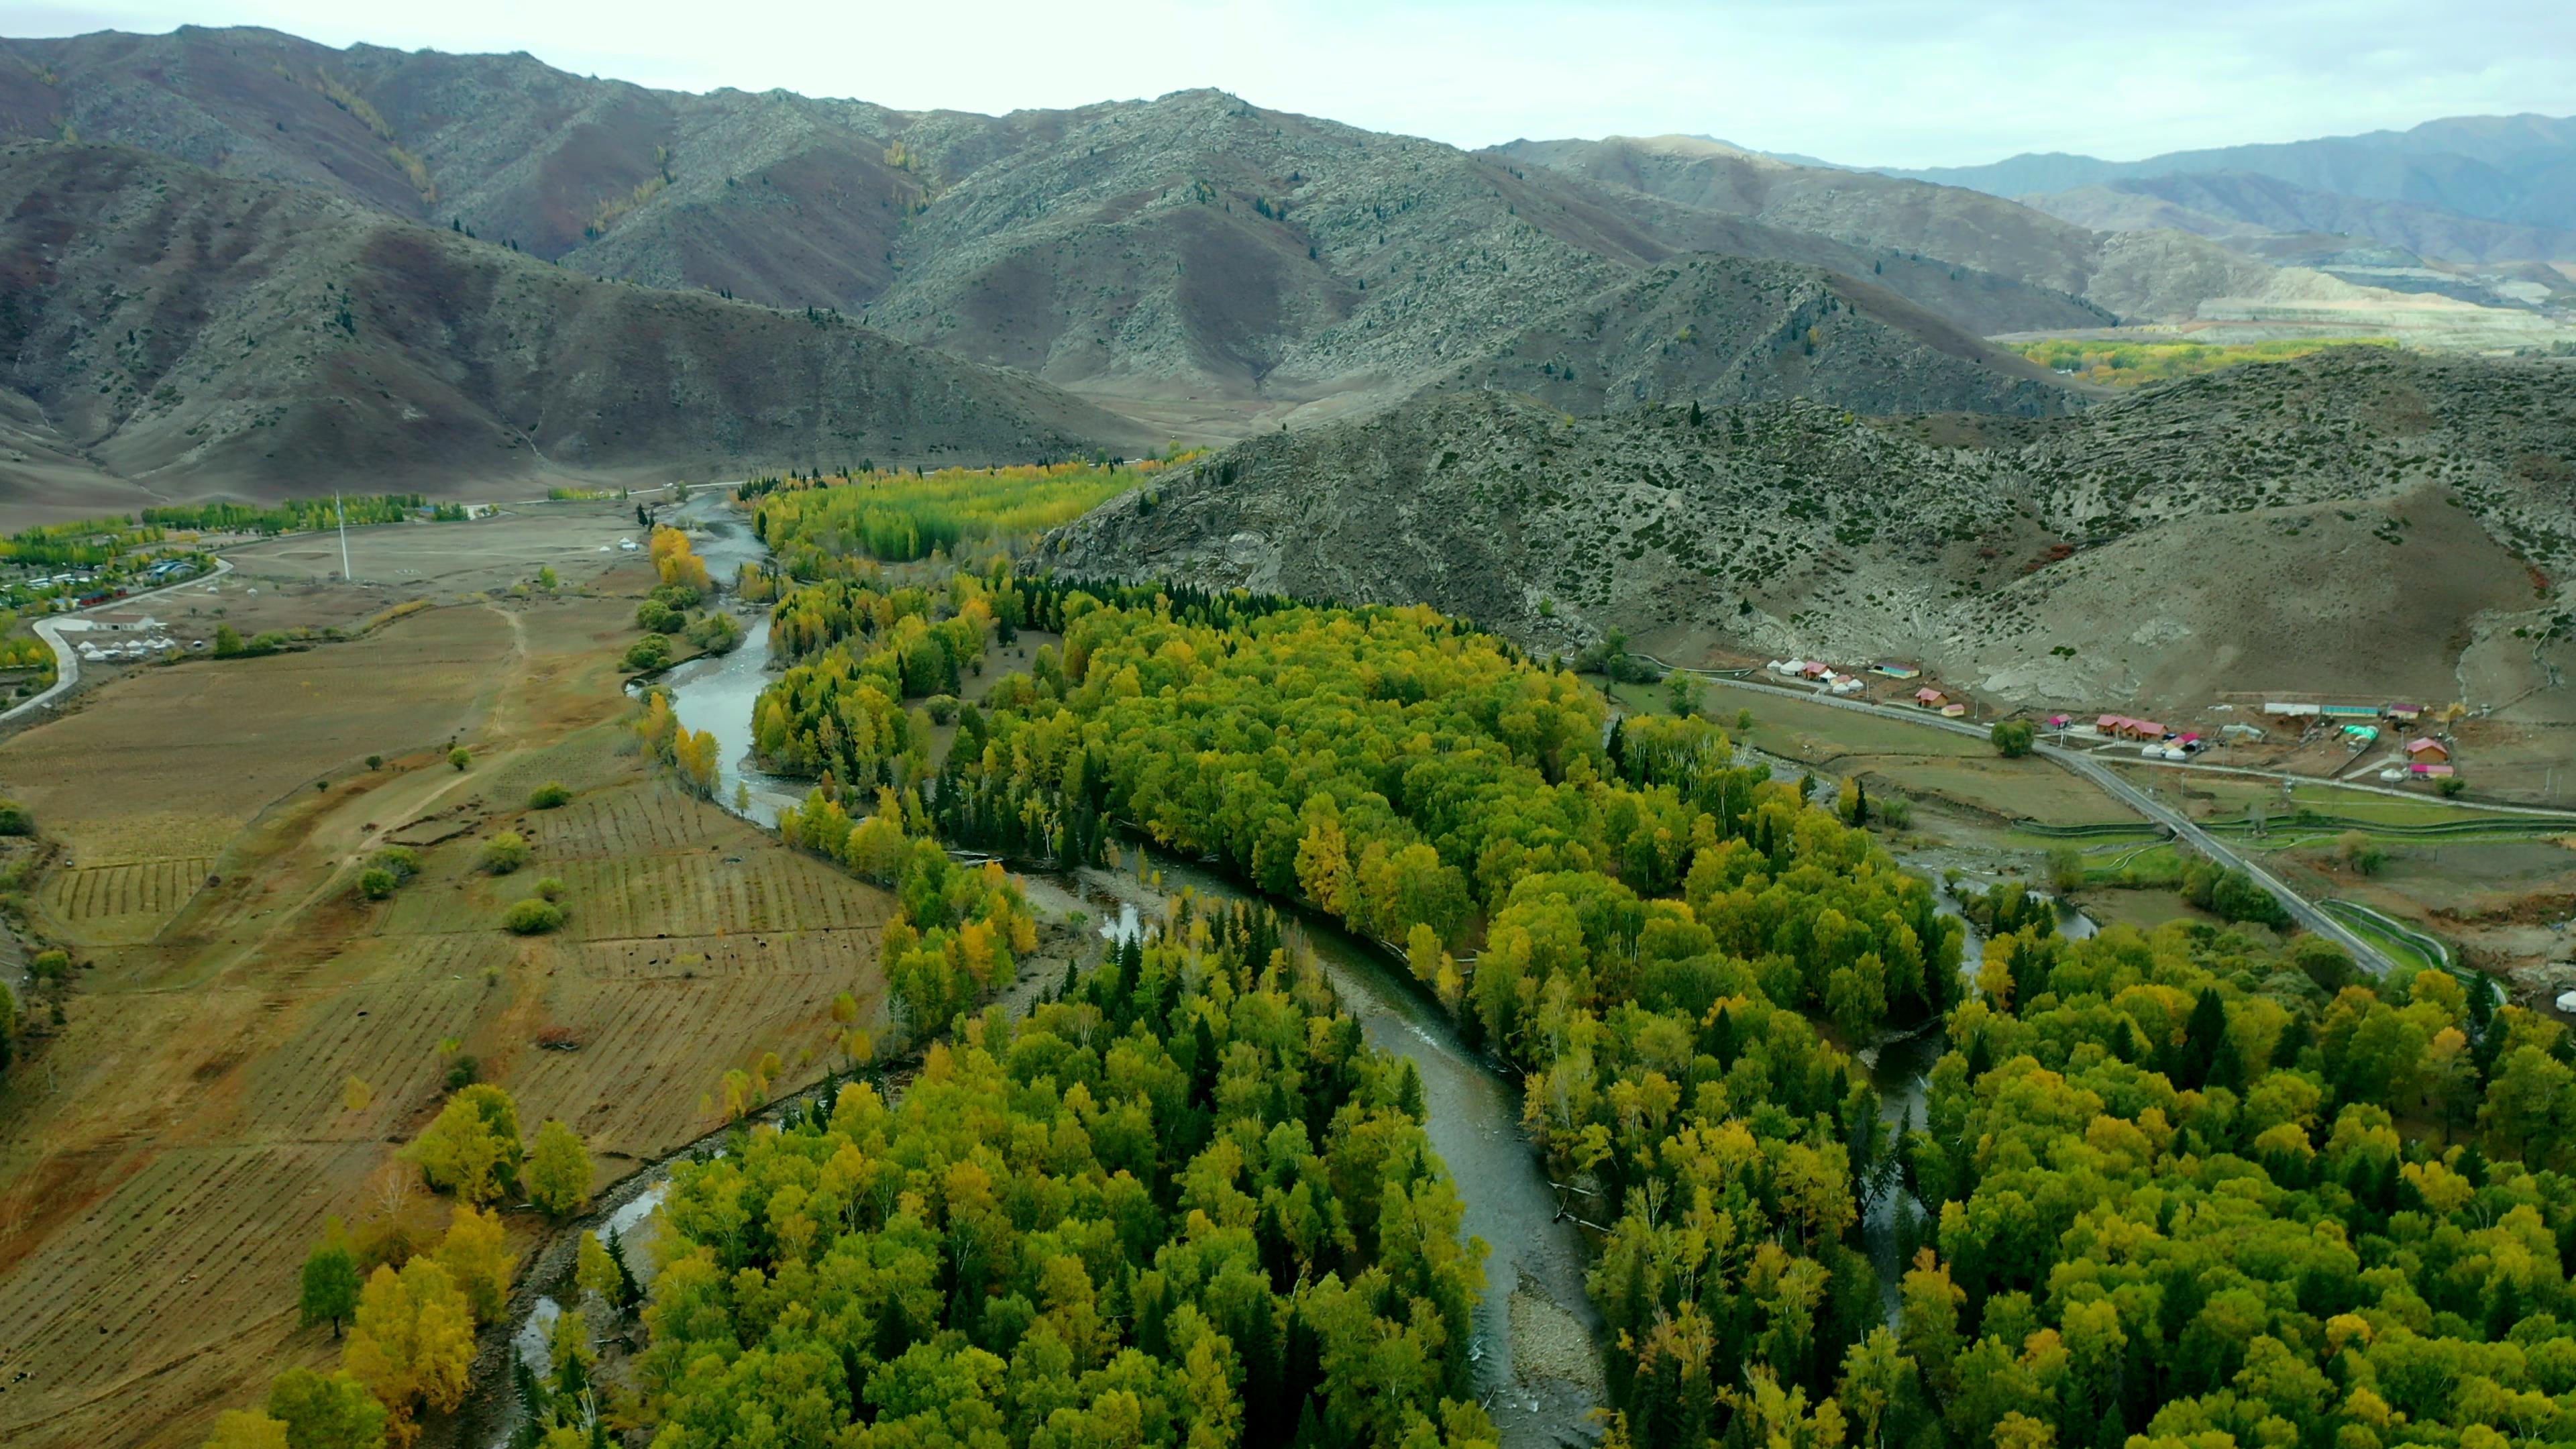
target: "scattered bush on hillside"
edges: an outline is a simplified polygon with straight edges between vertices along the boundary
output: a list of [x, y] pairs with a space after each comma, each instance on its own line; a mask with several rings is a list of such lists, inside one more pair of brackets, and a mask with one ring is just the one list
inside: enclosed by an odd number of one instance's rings
[[567, 917], [561, 906], [542, 898], [532, 897], [514, 903], [504, 914], [503, 923], [508, 930], [517, 935], [545, 934], [558, 929]]
[[524, 837], [513, 831], [504, 831], [496, 834], [486, 841], [481, 854], [481, 866], [493, 875], [506, 875], [524, 867], [531, 855], [530, 846]]
[[549, 781], [535, 789], [530, 795], [530, 808], [545, 810], [560, 808], [570, 800], [571, 794], [568, 788], [559, 782]]

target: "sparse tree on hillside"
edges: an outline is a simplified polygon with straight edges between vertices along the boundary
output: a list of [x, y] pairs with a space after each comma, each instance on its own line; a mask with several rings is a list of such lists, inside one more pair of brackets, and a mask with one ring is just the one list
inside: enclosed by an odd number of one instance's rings
[[300, 1315], [304, 1328], [329, 1323], [335, 1340], [356, 1309], [361, 1286], [357, 1261], [343, 1240], [335, 1221], [326, 1239], [310, 1252], [301, 1272]]
[[388, 1413], [365, 1386], [345, 1372], [322, 1374], [306, 1368], [293, 1368], [280, 1375], [272, 1384], [267, 1405], [268, 1415], [283, 1424], [290, 1449], [382, 1449], [386, 1436]]
[[448, 755], [448, 761], [459, 773], [467, 770], [472, 762], [472, 754], [469, 748], [460, 745], [452, 749]]
[[543, 1122], [527, 1163], [527, 1183], [531, 1201], [558, 1220], [585, 1210], [589, 1204], [592, 1169], [584, 1144], [571, 1127], [556, 1118]]
[[366, 1285], [342, 1356], [346, 1370], [373, 1392], [394, 1416], [392, 1437], [406, 1443], [414, 1436], [409, 1419], [421, 1405], [439, 1413], [452, 1409], [462, 1400], [474, 1351], [473, 1318], [468, 1304], [445, 1267], [430, 1256], [415, 1257], [398, 1273], [389, 1266], [379, 1267]]
[[434, 1255], [447, 1271], [478, 1324], [496, 1321], [504, 1311], [515, 1256], [507, 1247], [506, 1235], [497, 1213], [481, 1211], [461, 1200], [452, 1209], [450, 1226]]
[[406, 1151], [434, 1189], [453, 1192], [463, 1201], [476, 1204], [497, 1198], [515, 1182], [522, 1153], [514, 1102], [504, 1090], [486, 1083], [463, 1086], [450, 1097], [438, 1117]]

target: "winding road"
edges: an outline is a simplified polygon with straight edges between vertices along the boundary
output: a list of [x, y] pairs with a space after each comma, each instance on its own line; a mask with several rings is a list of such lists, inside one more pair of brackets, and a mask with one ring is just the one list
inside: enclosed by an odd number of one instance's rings
[[[56, 659], [57, 678], [54, 684], [29, 699], [0, 712], [0, 724], [5, 724], [52, 703], [77, 685], [79, 678], [79, 659], [76, 651], [63, 635], [62, 624], [82, 611], [76, 611], [71, 615], [50, 615], [38, 620], [30, 627], [51, 649]], [[184, 581], [102, 603], [95, 608], [121, 608], [192, 585], [208, 582], [232, 570], [232, 564], [218, 555], [213, 569]]]
[[[2124, 779], [2089, 755], [2042, 743], [2033, 752], [2094, 785], [2149, 820], [2167, 828], [2179, 842], [2220, 865], [2239, 870], [2275, 897], [2298, 925], [2345, 948], [2362, 967], [2384, 977], [2396, 964], [2374, 944], [2304, 897], [2258, 863], [2206, 832], [2184, 815]], [[1680, 671], [1719, 685], [1865, 713], [1984, 740], [1990, 735], [1986, 728], [1912, 710], [1699, 671]]]

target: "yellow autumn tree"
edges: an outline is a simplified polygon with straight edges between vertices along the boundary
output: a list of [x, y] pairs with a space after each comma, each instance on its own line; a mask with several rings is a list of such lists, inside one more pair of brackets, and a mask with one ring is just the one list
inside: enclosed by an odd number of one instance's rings
[[705, 564], [694, 552], [685, 534], [667, 525], [657, 525], [651, 536], [651, 556], [662, 584], [680, 584], [692, 588], [703, 594], [710, 591], [710, 580]]
[[524, 1173], [531, 1202], [559, 1219], [583, 1211], [589, 1205], [592, 1167], [582, 1140], [569, 1125], [557, 1119], [548, 1119], [541, 1125]]
[[205, 1449], [290, 1449], [285, 1424], [259, 1411], [228, 1410], [218, 1415], [209, 1438], [205, 1442]]
[[1308, 826], [1300, 842], [1295, 860], [1296, 877], [1303, 892], [1325, 912], [1339, 914], [1351, 890], [1352, 870], [1346, 838], [1337, 814], [1327, 798], [1319, 809], [1313, 802], [1308, 807]]
[[343, 1366], [381, 1400], [392, 1414], [387, 1440], [398, 1446], [407, 1445], [418, 1435], [414, 1415], [422, 1407], [443, 1412], [462, 1402], [474, 1351], [473, 1320], [469, 1305], [446, 1268], [431, 1256], [414, 1257], [400, 1272], [381, 1265], [368, 1282], [344, 1348]]
[[463, 1201], [453, 1207], [450, 1226], [434, 1255], [465, 1299], [477, 1324], [496, 1321], [504, 1311], [515, 1256], [508, 1247], [506, 1233], [497, 1213], [480, 1211]]

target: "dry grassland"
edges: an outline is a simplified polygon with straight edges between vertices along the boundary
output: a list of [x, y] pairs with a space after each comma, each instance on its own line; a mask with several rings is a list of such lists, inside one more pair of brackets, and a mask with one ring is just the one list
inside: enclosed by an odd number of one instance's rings
[[[196, 1445], [216, 1409], [253, 1400], [280, 1366], [328, 1358], [328, 1334], [295, 1327], [295, 1272], [327, 1214], [433, 1213], [391, 1155], [436, 1110], [453, 1038], [520, 1101], [525, 1128], [561, 1115], [590, 1138], [602, 1180], [707, 1130], [699, 1105], [727, 1069], [779, 1050], [796, 1080], [819, 1074], [837, 992], [882, 1010], [875, 954], [886, 897], [654, 778], [626, 740], [614, 655], [633, 634], [629, 599], [433, 608], [358, 641], [285, 656], [145, 671], [97, 692], [79, 713], [0, 743], [0, 786], [26, 800], [67, 857], [30, 892], [35, 923], [83, 961], [68, 1016], [0, 1085], [0, 1442], [14, 1446]], [[354, 866], [387, 837], [430, 815], [422, 838], [471, 827], [423, 850], [424, 872], [389, 902], [370, 905], [349, 891]], [[498, 929], [500, 912], [544, 875], [566, 881], [570, 922], [558, 936], [521, 940]], [[476, 869], [483, 840], [500, 828], [522, 829], [535, 847], [527, 870], [497, 879]], [[526, 811], [528, 791], [553, 779], [577, 792], [563, 810]], [[443, 763], [451, 735], [476, 748], [469, 772]], [[363, 1111], [342, 1100], [352, 1075], [373, 1089]], [[547, 1028], [562, 1028], [577, 1050], [540, 1049]]]

